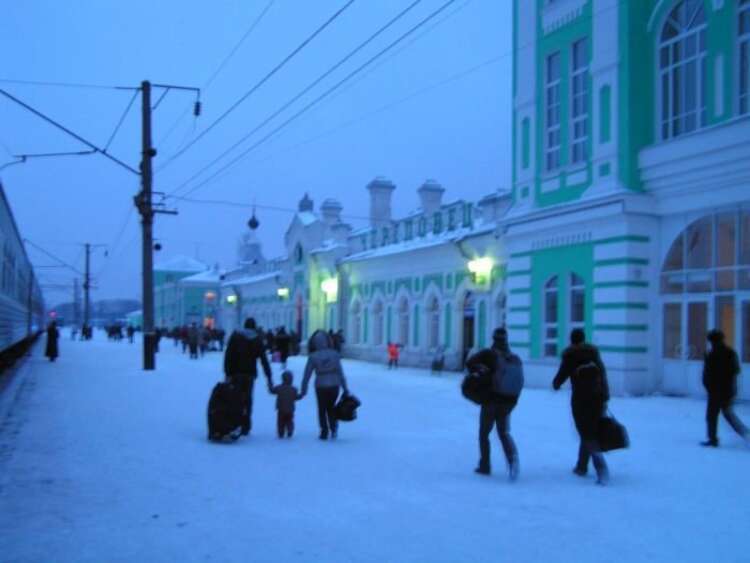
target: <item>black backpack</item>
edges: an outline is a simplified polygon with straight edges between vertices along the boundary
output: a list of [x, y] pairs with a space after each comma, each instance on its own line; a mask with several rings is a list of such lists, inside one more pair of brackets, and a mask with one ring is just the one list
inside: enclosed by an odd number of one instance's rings
[[492, 374], [483, 366], [479, 366], [479, 370], [468, 373], [464, 378], [461, 385], [461, 392], [464, 397], [473, 402], [480, 405], [489, 400], [492, 392]]
[[602, 373], [598, 365], [592, 360], [580, 365], [576, 368], [575, 373], [572, 378], [575, 384], [576, 391], [591, 396], [599, 396], [603, 395], [603, 380]]

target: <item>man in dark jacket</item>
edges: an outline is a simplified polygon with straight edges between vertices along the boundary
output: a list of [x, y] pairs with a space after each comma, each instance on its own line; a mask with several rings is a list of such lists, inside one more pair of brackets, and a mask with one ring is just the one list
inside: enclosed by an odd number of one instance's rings
[[[476, 472], [483, 475], [490, 475], [490, 448], [489, 435], [494, 427], [496, 427], [507, 461], [510, 479], [514, 480], [518, 477], [519, 469], [518, 451], [510, 433], [510, 415], [518, 400], [518, 396], [511, 396], [499, 393], [494, 390], [489, 395], [488, 399], [482, 403], [480, 412], [479, 435], [480, 459]], [[511, 352], [508, 343], [507, 332], [505, 328], [496, 328], [493, 334], [493, 344], [492, 348], [481, 350], [469, 358], [466, 363], [466, 367], [469, 372], [483, 372], [494, 375], [503, 376], [502, 372], [507, 364], [513, 362], [521, 364], [521, 360]]]
[[721, 412], [735, 431], [747, 441], [749, 440], [748, 430], [734, 412], [732, 406], [737, 390], [736, 379], [740, 372], [740, 365], [736, 352], [726, 344], [724, 334], [719, 330], [712, 330], [708, 335], [708, 340], [711, 344], [711, 351], [705, 356], [703, 374], [703, 384], [706, 389], [708, 396], [706, 416], [708, 436], [708, 440], [700, 444], [705, 446], [718, 447], [719, 443], [717, 432], [719, 412]]
[[561, 365], [553, 381], [553, 388], [558, 391], [563, 383], [570, 377], [572, 389], [571, 404], [574, 421], [580, 437], [578, 460], [573, 472], [580, 476], [586, 476], [588, 469], [589, 458], [592, 458], [597, 474], [597, 483], [603, 485], [610, 479], [607, 465], [598, 443], [597, 434], [600, 420], [609, 399], [609, 390], [606, 371], [597, 348], [585, 342], [585, 332], [581, 329], [574, 329], [570, 335], [571, 345], [563, 352]]
[[290, 354], [290, 338], [283, 326], [278, 331], [275, 339], [276, 347], [279, 353], [282, 369], [285, 370], [288, 358]]
[[256, 330], [256, 324], [254, 319], [250, 318], [245, 321], [243, 330], [237, 330], [233, 332], [227, 345], [224, 360], [224, 369], [226, 377], [235, 385], [239, 387], [245, 402], [243, 411], [244, 417], [242, 428], [242, 435], [247, 435], [251, 428], [251, 421], [254, 383], [257, 376], [257, 361], [260, 360], [269, 387], [273, 387], [271, 370], [265, 352], [261, 335]]

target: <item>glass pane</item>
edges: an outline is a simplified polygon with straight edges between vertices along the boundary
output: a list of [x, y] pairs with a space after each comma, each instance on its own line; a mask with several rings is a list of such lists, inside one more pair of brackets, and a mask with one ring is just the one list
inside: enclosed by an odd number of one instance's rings
[[707, 324], [708, 306], [706, 302], [694, 302], [688, 304], [688, 358], [695, 360], [702, 360], [704, 356], [706, 348]]
[[672, 294], [684, 292], [684, 274], [665, 274], [661, 276], [661, 293]]
[[545, 345], [544, 351], [545, 349], [544, 355], [547, 356], [556, 356], [557, 354], [557, 344], [547, 343]]
[[663, 271], [669, 271], [680, 270], [684, 269], [684, 263], [683, 259], [684, 251], [684, 234], [681, 233], [672, 244], [665, 261]]
[[738, 271], [738, 287], [741, 289], [750, 289], [750, 269], [744, 269]]
[[704, 272], [692, 272], [687, 274], [687, 291], [690, 293], [697, 293], [712, 292], [712, 276], [710, 271]]
[[734, 289], [735, 285], [735, 270], [731, 269], [727, 270], [721, 270], [716, 272], [715, 279], [716, 286], [716, 291], [729, 291]]
[[583, 290], [575, 290], [571, 292], [571, 313], [570, 318], [571, 322], [578, 323], [584, 322], [585, 299]]
[[550, 323], [557, 323], [557, 292], [546, 292], [545, 297], [545, 322]]
[[687, 256], [687, 269], [699, 269], [710, 268], [712, 265], [712, 217], [707, 217], [696, 222], [689, 226], [686, 232]]
[[695, 56], [697, 47], [697, 42], [698, 40], [697, 35], [694, 33], [685, 38], [685, 54], [686, 58], [689, 58]]
[[739, 264], [750, 264], [750, 212], [746, 211], [741, 212], [740, 227], [740, 248], [739, 257], [740, 255]]
[[720, 296], [715, 298], [715, 308], [714, 306], [715, 320], [714, 327], [720, 330], [724, 333], [726, 343], [734, 349], [735, 343], [735, 319], [734, 296]]
[[660, 50], [660, 64], [661, 68], [668, 66], [669, 62], [669, 48], [667, 47], [662, 47]]
[[[669, 73], [664, 73], [662, 76], [662, 121], [668, 121], [670, 116], [669, 95], [669, 88], [670, 84], [669, 79]], [[668, 137], [668, 132], [664, 134], [663, 133], [663, 137]]]
[[717, 221], [716, 234], [717, 266], [731, 266], [735, 265], [737, 232], [736, 231], [736, 213], [726, 213], [721, 215], [717, 216]]
[[742, 335], [742, 362], [750, 362], [750, 301], [743, 301], [742, 306], [742, 321], [741, 325]]
[[663, 310], [663, 357], [667, 358], [680, 359], [680, 347], [682, 326], [682, 305], [679, 303], [669, 303], [664, 305]]

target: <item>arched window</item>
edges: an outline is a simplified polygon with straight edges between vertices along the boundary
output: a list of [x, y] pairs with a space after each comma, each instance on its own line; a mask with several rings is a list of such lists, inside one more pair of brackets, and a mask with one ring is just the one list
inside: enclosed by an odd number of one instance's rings
[[373, 307], [374, 337], [374, 344], [379, 346], [383, 344], [384, 324], [383, 304], [382, 301], [377, 301]]
[[353, 344], [360, 344], [361, 340], [362, 314], [361, 304], [358, 300], [353, 306], [351, 312], [351, 324], [350, 328], [351, 336], [351, 340]]
[[569, 301], [570, 305], [569, 330], [578, 328], [585, 329], [585, 284], [583, 279], [575, 273], [571, 273], [569, 289], [570, 297]]
[[432, 349], [439, 347], [440, 306], [437, 297], [433, 297], [428, 303], [427, 310], [428, 332], [428, 347]]
[[556, 275], [545, 282], [543, 299], [544, 307], [544, 312], [543, 329], [544, 333], [543, 344], [543, 355], [553, 357], [557, 355], [558, 345], [558, 279]]
[[703, 360], [706, 332], [711, 328], [719, 328], [725, 333], [728, 344], [739, 347], [743, 362], [750, 362], [750, 297], [747, 293], [750, 288], [750, 210], [719, 212], [694, 221], [674, 239], [662, 266], [660, 290], [663, 297], [662, 352], [664, 358]]
[[661, 138], [666, 139], [679, 136], [705, 126], [707, 121], [706, 106], [706, 84], [709, 82], [706, 75], [706, 40], [707, 29], [703, 0], [683, 0], [677, 3], [667, 18], [661, 32], [659, 44], [659, 70], [661, 97]]
[[739, 74], [739, 113], [742, 114], [750, 113], [750, 0], [740, 0], [739, 4], [738, 19], [738, 33], [739, 47], [738, 52]]
[[399, 318], [398, 343], [406, 347], [409, 343], [409, 306], [407, 298], [405, 297], [400, 300], [398, 311]]
[[507, 309], [507, 297], [505, 293], [500, 293], [497, 297], [495, 304], [495, 323], [496, 327], [506, 327]]

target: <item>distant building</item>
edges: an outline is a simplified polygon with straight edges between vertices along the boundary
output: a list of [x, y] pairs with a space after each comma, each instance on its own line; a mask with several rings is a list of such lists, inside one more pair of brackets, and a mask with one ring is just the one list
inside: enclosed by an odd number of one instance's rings
[[199, 288], [192, 285], [188, 291], [178, 283], [182, 280], [209, 271], [209, 267], [200, 261], [184, 256], [177, 256], [154, 266], [154, 282], [155, 326], [169, 328], [182, 325], [189, 322], [201, 323], [204, 310], [204, 297]]

